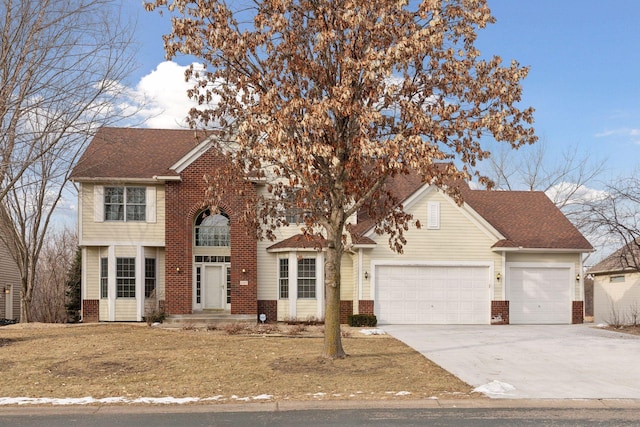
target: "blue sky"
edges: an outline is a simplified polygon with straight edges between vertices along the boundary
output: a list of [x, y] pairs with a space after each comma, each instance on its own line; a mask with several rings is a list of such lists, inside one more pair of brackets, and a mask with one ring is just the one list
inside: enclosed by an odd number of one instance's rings
[[[513, 59], [531, 68], [529, 76], [524, 82], [523, 105], [531, 105], [536, 109], [535, 124], [536, 132], [552, 153], [559, 155], [566, 146], [578, 144], [593, 159], [607, 159], [608, 176], [634, 172], [640, 155], [640, 0], [628, 0], [489, 0], [489, 6], [498, 22], [479, 32], [478, 46], [484, 55], [499, 55], [507, 62]], [[179, 87], [182, 69], [165, 64], [159, 70], [157, 66], [165, 60], [161, 36], [170, 31], [169, 17], [144, 11], [139, 1], [124, 0], [124, 8], [127, 14], [138, 19], [137, 39], [140, 44], [139, 66], [128, 84], [141, 90], [155, 87], [159, 97], [164, 97], [155, 108], [172, 104], [180, 112], [183, 107], [176, 97], [182, 97], [183, 90], [179, 89], [179, 94], [167, 95], [173, 81]], [[183, 57], [177, 62], [185, 66], [188, 61]]]

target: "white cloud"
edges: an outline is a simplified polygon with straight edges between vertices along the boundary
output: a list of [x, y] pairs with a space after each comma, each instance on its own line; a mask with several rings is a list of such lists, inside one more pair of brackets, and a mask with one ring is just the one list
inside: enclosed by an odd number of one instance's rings
[[622, 128], [607, 130], [597, 133], [594, 136], [597, 138], [618, 137], [621, 138], [630, 138], [632, 142], [637, 144], [640, 143], [640, 128], [626, 128]]
[[197, 103], [189, 99], [187, 95], [187, 90], [193, 88], [193, 83], [185, 81], [184, 73], [188, 66], [182, 66], [170, 61], [166, 61], [161, 63], [150, 73], [141, 78], [139, 82], [131, 94], [132, 98], [144, 104], [143, 109], [136, 114], [136, 118], [144, 122], [144, 126], [154, 128], [182, 128], [187, 127], [186, 120], [190, 108], [197, 107]]
[[575, 204], [579, 204], [591, 201], [603, 200], [609, 194], [605, 191], [591, 188], [581, 185], [577, 189], [575, 183], [567, 182], [560, 182], [550, 188], [545, 192], [550, 199], [555, 202], [567, 200], [566, 205]]

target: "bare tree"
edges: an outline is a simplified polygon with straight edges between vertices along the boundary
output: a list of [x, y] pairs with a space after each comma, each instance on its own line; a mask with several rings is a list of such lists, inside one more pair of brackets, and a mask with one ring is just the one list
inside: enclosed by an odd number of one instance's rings
[[47, 323], [65, 323], [68, 317], [67, 313], [68, 291], [67, 282], [69, 273], [74, 263], [78, 242], [77, 232], [66, 227], [59, 230], [53, 230], [47, 235], [39, 257], [35, 274], [35, 281], [37, 285], [33, 287], [33, 295], [31, 307], [32, 320]]
[[[173, 33], [165, 37], [165, 49], [169, 57], [182, 53], [198, 56], [204, 63], [204, 69], [191, 68], [186, 76], [198, 82], [189, 95], [204, 106], [191, 111], [192, 126], [203, 126], [215, 132], [234, 172], [209, 178], [211, 203], [215, 207], [230, 189], [223, 179], [248, 173], [266, 183], [270, 195], [250, 201], [245, 212], [245, 221], [270, 238], [276, 227], [287, 223], [283, 210], [288, 204], [304, 213], [300, 220], [304, 234], [325, 245], [325, 335], [323, 357], [340, 358], [345, 356], [340, 337], [339, 301], [341, 259], [349, 244], [347, 220], [361, 209], [374, 221], [376, 232], [389, 234], [390, 247], [399, 252], [406, 242], [404, 232], [412, 224], [419, 226], [384, 185], [396, 176], [417, 173], [435, 185], [470, 177], [469, 167], [488, 155], [481, 142], [486, 133], [514, 148], [534, 141], [531, 108], [520, 109], [521, 81], [529, 71], [514, 61], [503, 66], [500, 57], [483, 59], [475, 46], [476, 31], [495, 21], [485, 1], [401, 2], [386, 0], [256, 0], [239, 6], [220, 0], [157, 0], [146, 4], [148, 9], [165, 6], [173, 12]], [[443, 188], [460, 200], [460, 192], [451, 186]], [[456, 160], [462, 168], [439, 164]]]
[[631, 176], [616, 179], [607, 184], [600, 197], [594, 200], [587, 206], [585, 226], [588, 233], [599, 236], [606, 236], [606, 241], [602, 243], [619, 249], [614, 253], [619, 268], [624, 269], [630, 268], [640, 272], [640, 177], [636, 174]]
[[118, 109], [116, 100], [123, 94], [124, 87], [121, 83], [132, 67], [132, 28], [122, 25], [115, 3], [108, 0], [0, 0], [0, 184], [0, 238], [4, 239], [18, 265], [22, 278], [21, 301], [21, 321], [29, 322], [38, 261], [54, 209], [60, 199], [73, 163], [97, 127], [121, 120], [125, 112]]

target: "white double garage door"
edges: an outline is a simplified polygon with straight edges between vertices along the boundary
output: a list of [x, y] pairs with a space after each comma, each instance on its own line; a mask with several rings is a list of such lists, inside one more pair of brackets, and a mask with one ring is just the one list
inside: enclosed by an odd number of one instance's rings
[[[475, 265], [375, 265], [374, 269], [375, 293], [375, 313], [380, 324], [487, 324], [491, 322], [492, 270], [489, 266]], [[510, 324], [571, 324], [571, 280], [572, 268], [566, 264], [535, 266], [507, 265], [505, 283], [505, 296], [509, 303]]]

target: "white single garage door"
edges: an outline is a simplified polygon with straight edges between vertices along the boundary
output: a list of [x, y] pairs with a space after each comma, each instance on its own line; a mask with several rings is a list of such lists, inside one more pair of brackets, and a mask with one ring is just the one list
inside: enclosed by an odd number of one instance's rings
[[490, 324], [490, 309], [489, 268], [484, 266], [402, 266], [378, 265], [375, 270], [375, 313], [380, 324]]
[[509, 301], [509, 308], [510, 324], [566, 324], [571, 323], [571, 269], [567, 267], [549, 267], [511, 266], [507, 265], [507, 279], [506, 296]]

